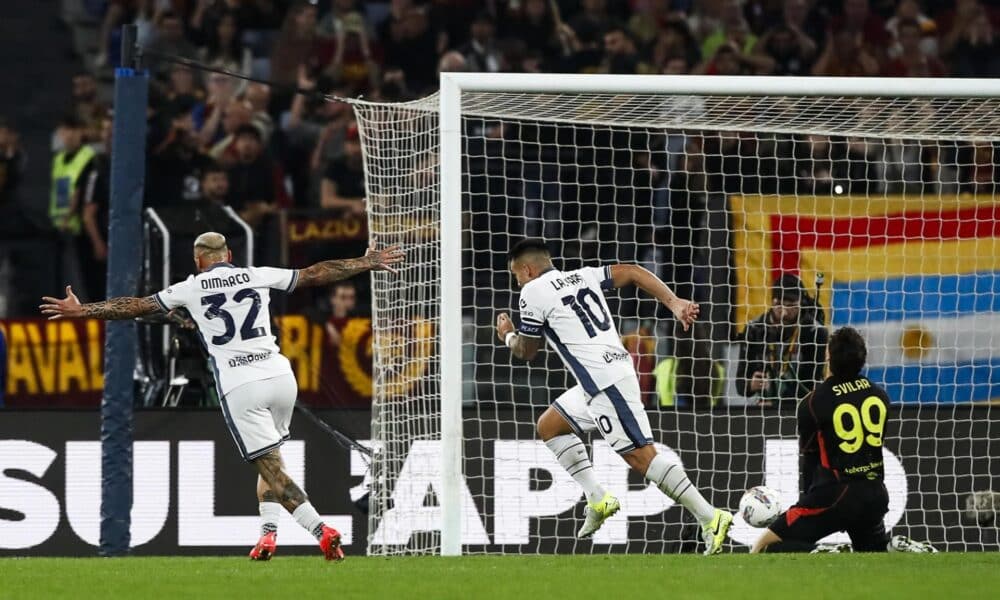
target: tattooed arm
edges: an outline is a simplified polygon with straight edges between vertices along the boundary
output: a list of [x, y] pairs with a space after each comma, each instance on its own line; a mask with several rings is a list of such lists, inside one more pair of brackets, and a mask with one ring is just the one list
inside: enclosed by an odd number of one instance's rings
[[133, 297], [118, 297], [99, 302], [82, 304], [72, 290], [70, 286], [66, 286], [66, 298], [43, 297], [44, 304], [40, 305], [41, 312], [51, 320], [69, 318], [94, 318], [108, 320], [123, 320], [163, 312], [163, 309], [153, 296], [141, 298]]
[[496, 329], [498, 338], [507, 345], [507, 334], [514, 334], [508, 345], [515, 357], [531, 362], [541, 348], [541, 338], [537, 338], [524, 335], [518, 335], [510, 318], [506, 313], [500, 313], [497, 318], [497, 322]]
[[300, 270], [298, 274], [297, 287], [310, 286], [323, 286], [341, 280], [349, 278], [359, 273], [369, 270], [384, 270], [396, 273], [392, 266], [401, 262], [405, 256], [397, 245], [377, 251], [372, 245], [363, 257], [350, 259], [322, 261]]

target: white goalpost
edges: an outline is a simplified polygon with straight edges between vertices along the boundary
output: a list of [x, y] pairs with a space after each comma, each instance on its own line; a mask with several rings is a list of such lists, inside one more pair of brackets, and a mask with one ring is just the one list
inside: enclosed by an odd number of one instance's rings
[[[894, 420], [886, 437], [886, 479], [891, 498], [887, 526], [947, 550], [1000, 549], [995, 522], [1000, 424], [990, 405], [1000, 391], [1000, 80], [585, 75], [443, 73], [438, 95], [404, 104], [353, 102], [363, 143], [370, 232], [380, 244], [402, 244], [409, 260], [399, 275], [373, 277], [373, 470], [367, 550], [373, 554], [603, 552], [688, 552], [693, 548], [692, 526], [672, 502], [634, 477], [597, 437], [591, 440], [596, 471], [623, 500], [623, 511], [589, 542], [572, 535], [582, 514], [582, 494], [532, 433], [541, 409], [572, 383], [552, 356], [520, 365], [493, 336], [493, 316], [502, 310], [517, 315], [517, 291], [506, 269], [506, 248], [525, 236], [545, 239], [561, 269], [617, 262], [639, 262], [702, 304], [702, 325], [683, 336], [660, 309], [625, 289], [611, 306], [639, 370], [656, 440], [716, 505], [733, 509], [745, 488], [764, 483], [779, 490], [787, 506], [798, 495], [794, 408], [797, 392], [779, 386], [800, 376], [811, 350], [793, 342], [766, 356], [765, 369], [778, 382], [774, 392], [748, 393], [741, 363], [742, 331], [770, 306], [771, 281], [783, 272], [798, 275], [826, 318], [810, 313], [816, 327], [856, 326], [869, 341], [868, 375], [892, 395]], [[734, 548], [745, 547], [758, 532], [739, 521], [733, 531]]]

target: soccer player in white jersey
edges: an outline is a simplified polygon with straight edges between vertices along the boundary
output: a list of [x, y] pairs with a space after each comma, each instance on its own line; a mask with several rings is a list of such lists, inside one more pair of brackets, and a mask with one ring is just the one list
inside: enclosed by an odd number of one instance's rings
[[580, 384], [561, 394], [539, 418], [536, 430], [560, 463], [583, 489], [587, 497], [586, 519], [577, 537], [590, 538], [620, 507], [619, 502], [597, 479], [581, 436], [596, 428], [608, 443], [635, 470], [692, 513], [701, 525], [706, 555], [720, 553], [734, 516], [711, 505], [690, 481], [682, 466], [655, 452], [651, 428], [641, 400], [639, 382], [629, 353], [624, 348], [602, 291], [634, 284], [666, 305], [687, 330], [700, 314], [698, 304], [678, 298], [665, 283], [647, 270], [634, 264], [620, 264], [565, 272], [555, 269], [545, 243], [526, 239], [510, 249], [509, 267], [522, 289], [519, 302], [521, 323], [517, 331], [507, 313], [497, 315], [497, 334], [518, 358], [531, 361], [540, 349], [543, 335]]
[[81, 304], [68, 286], [64, 300], [45, 296], [40, 310], [51, 319], [67, 318], [130, 319], [183, 307], [190, 311], [213, 367], [224, 418], [244, 459], [254, 464], [258, 470], [257, 493], [261, 518], [261, 538], [249, 555], [252, 560], [269, 560], [276, 550], [277, 523], [283, 506], [297, 522], [316, 537], [327, 560], [343, 560], [339, 531], [324, 524], [302, 489], [286, 474], [279, 448], [289, 436], [289, 426], [298, 388], [289, 360], [280, 354], [271, 330], [269, 295], [271, 288], [288, 292], [307, 286], [324, 286], [368, 270], [393, 270], [391, 266], [403, 260], [403, 254], [396, 246], [380, 250], [371, 247], [362, 258], [323, 261], [301, 270], [234, 266], [224, 235], [210, 232], [199, 235], [194, 244], [194, 260], [198, 273], [147, 298], [117, 297], [100, 302]]

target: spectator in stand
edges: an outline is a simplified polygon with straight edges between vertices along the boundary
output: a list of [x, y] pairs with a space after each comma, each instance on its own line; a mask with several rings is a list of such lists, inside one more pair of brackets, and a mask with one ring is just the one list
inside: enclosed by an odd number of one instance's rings
[[984, 3], [979, 0], [957, 0], [944, 5], [952, 5], [947, 9], [940, 10], [935, 15], [935, 19], [943, 36], [941, 42], [941, 55], [950, 56], [959, 40], [970, 31], [970, 26], [984, 20], [988, 21], [993, 31], [1000, 27], [1000, 9], [995, 2], [988, 2]]
[[337, 34], [345, 29], [345, 20], [350, 21], [357, 12], [357, 0], [330, 0], [330, 10], [318, 21], [316, 30], [320, 36], [328, 38], [335, 38]]
[[106, 116], [102, 123], [101, 141], [104, 150], [96, 155], [93, 162], [94, 167], [89, 173], [82, 190], [82, 221], [87, 243], [81, 245], [81, 265], [88, 293], [93, 300], [102, 300], [106, 298], [107, 263], [108, 248], [107, 241], [109, 222], [110, 192], [110, 163], [112, 136], [112, 120]]
[[[305, 66], [312, 70], [320, 66], [318, 57], [321, 41], [316, 34], [317, 10], [315, 6], [307, 3], [299, 3], [292, 7], [286, 15], [281, 31], [273, 47], [271, 58], [271, 80], [281, 85], [290, 86], [295, 84], [300, 67]], [[283, 101], [282, 106], [288, 106]]]
[[902, 20], [897, 23], [897, 40], [900, 50], [899, 55], [887, 63], [883, 71], [883, 75], [898, 77], [943, 77], [946, 73], [946, 68], [936, 57], [927, 55], [921, 42], [924, 38], [923, 30], [918, 22], [914, 19]]
[[51, 170], [51, 188], [49, 204], [49, 215], [52, 227], [56, 231], [60, 245], [59, 262], [64, 269], [63, 278], [72, 285], [76, 285], [88, 292], [83, 286], [83, 279], [79, 258], [82, 239], [81, 232], [81, 201], [82, 189], [93, 167], [94, 149], [84, 144], [85, 125], [76, 115], [70, 114], [62, 120], [57, 132], [62, 150], [56, 153], [53, 158]]
[[899, 43], [899, 26], [901, 22], [912, 20], [917, 22], [921, 31], [920, 47], [924, 55], [931, 57], [937, 57], [939, 53], [937, 35], [938, 31], [936, 22], [922, 12], [918, 0], [901, 0], [897, 6], [895, 13], [886, 23], [886, 28], [895, 40], [888, 50], [889, 58], [898, 58], [903, 52]]
[[459, 50], [465, 58], [470, 71], [479, 72], [499, 72], [501, 64], [501, 56], [495, 42], [495, 26], [492, 18], [487, 12], [480, 12], [473, 20], [470, 26], [470, 41]]
[[19, 134], [10, 126], [6, 120], [0, 119], [0, 211], [5, 215], [9, 214], [8, 210], [16, 203], [15, 193], [21, 181], [26, 163], [25, 156], [20, 145]]
[[605, 56], [601, 68], [602, 72], [614, 74], [634, 74], [639, 73], [641, 69], [645, 70], [645, 65], [641, 64], [635, 44], [624, 27], [618, 26], [611, 26], [604, 35]]
[[338, 85], [346, 89], [348, 95], [358, 95], [366, 92], [378, 83], [380, 75], [379, 66], [374, 57], [366, 24], [361, 14], [357, 12], [346, 14], [340, 21], [340, 26], [334, 37], [335, 48], [332, 60], [323, 72]]
[[436, 39], [434, 32], [430, 30], [425, 13], [420, 9], [412, 6], [411, 0], [393, 0], [390, 15], [379, 27], [380, 37], [384, 51], [384, 68], [388, 71], [397, 69], [402, 72], [405, 79], [405, 88], [419, 95], [437, 88], [436, 69], [437, 58]]
[[684, 58], [682, 57], [673, 57], [675, 58], [670, 58], [661, 66], [661, 73], [669, 75], [690, 74], [693, 65]]
[[825, 41], [826, 25], [820, 17], [811, 0], [784, 0], [782, 8], [782, 24], [794, 30], [801, 44], [810, 39], [816, 46], [814, 53], [818, 51], [819, 46]]
[[434, 30], [436, 39], [436, 54], [441, 54], [450, 48], [459, 48], [465, 45], [469, 40], [469, 25], [479, 12], [485, 7], [491, 16], [498, 16], [498, 2], [484, 2], [480, 0], [430, 0], [425, 5], [429, 22]]
[[[318, 173], [325, 160], [341, 154], [344, 131], [350, 116], [350, 107], [342, 102], [331, 102], [318, 95], [299, 94], [294, 98], [291, 109], [284, 121], [283, 152], [281, 156], [293, 183], [296, 204], [302, 206], [312, 204], [310, 200], [316, 198], [315, 190], [318, 184]], [[329, 89], [329, 80], [316, 80], [308, 77], [304, 68], [300, 71], [299, 89], [312, 90], [320, 86], [337, 95], [344, 95], [339, 91]]]
[[[155, 18], [153, 38], [146, 48], [151, 52], [182, 57], [184, 58], [198, 59], [198, 50], [185, 36], [184, 22], [179, 15], [171, 10], [160, 12]], [[158, 73], [165, 74], [169, 69], [171, 63], [164, 61], [153, 62]]]
[[438, 73], [447, 72], [462, 72], [469, 71], [468, 64], [465, 58], [460, 52], [454, 51], [448, 51], [440, 58], [438, 65]]
[[516, 9], [509, 4], [507, 14], [500, 24], [501, 35], [506, 38], [515, 38], [523, 41], [527, 47], [541, 54], [544, 62], [550, 63], [556, 60], [561, 56], [563, 49], [559, 41], [558, 24], [553, 14], [548, 0], [526, 0]]
[[344, 144], [344, 154], [330, 163], [325, 170], [321, 185], [321, 208], [342, 211], [345, 216], [360, 218], [365, 214], [365, 198], [364, 175], [361, 146], [357, 126], [353, 124], [347, 128]]
[[238, 159], [227, 171], [230, 188], [230, 203], [233, 209], [237, 211], [244, 220], [253, 227], [260, 225], [267, 216], [276, 212], [278, 208], [276, 189], [277, 166], [273, 159], [266, 154], [260, 132], [253, 125], [245, 124], [238, 128], [235, 134], [235, 145]]
[[721, 16], [718, 26], [706, 35], [702, 42], [701, 51], [702, 56], [712, 56], [718, 47], [728, 42], [733, 43], [742, 54], [749, 54], [757, 42], [757, 38], [750, 29], [744, 17], [738, 0], [726, 0], [722, 6]]
[[97, 81], [91, 73], [82, 72], [73, 76], [72, 84], [73, 112], [84, 124], [85, 130], [84, 138], [87, 143], [101, 140], [101, 124], [107, 113], [108, 107], [98, 99], [98, 90]]
[[[236, 146], [236, 134], [244, 125], [252, 125], [253, 108], [246, 100], [234, 99], [229, 102], [222, 111], [217, 111], [213, 114], [222, 113], [221, 124], [221, 138], [210, 147], [208, 154], [213, 160], [219, 162], [222, 166], [227, 167], [236, 163], [238, 159], [238, 154]], [[203, 132], [212, 125], [211, 120]], [[261, 138], [264, 139], [264, 135], [261, 131]]]
[[354, 315], [357, 305], [357, 290], [352, 280], [343, 280], [334, 284], [329, 290], [328, 297], [330, 308], [330, 315], [324, 325], [327, 335], [327, 341], [331, 347], [339, 347], [342, 339], [341, 331], [347, 319]]
[[[766, 54], [753, 52], [758, 40], [756, 36], [751, 32], [747, 23], [736, 0], [727, 0], [722, 11], [721, 26], [715, 30], [704, 39], [701, 46], [701, 53], [703, 57], [715, 56], [713, 62], [718, 62], [719, 58], [715, 53], [723, 46], [727, 46], [736, 52], [736, 59], [740, 64], [740, 72], [747, 74], [766, 74], [772, 72], [774, 65], [774, 60]], [[723, 69], [731, 71], [728, 56], [722, 56]], [[713, 75], [707, 64], [703, 64], [701, 72]], [[734, 72], [720, 72], [716, 74], [737, 74]]]
[[[47, 285], [48, 278], [39, 277], [43, 269], [52, 270], [52, 257], [40, 252], [37, 245], [27, 244], [22, 246], [2, 243], [17, 240], [33, 240], [45, 235], [25, 211], [27, 198], [20, 197], [18, 188], [24, 179], [27, 158], [22, 148], [18, 131], [4, 119], [0, 117], [0, 266], [7, 262], [11, 268], [6, 306], [7, 316], [34, 314], [37, 306], [38, 288]], [[0, 372], [7, 365], [0, 356]], [[49, 249], [48, 244], [43, 247]]]
[[864, 43], [862, 34], [850, 30], [845, 29], [829, 34], [823, 51], [812, 68], [812, 75], [841, 76], [872, 76], [879, 73], [879, 64], [877, 60], [867, 49]]
[[109, 0], [100, 30], [98, 44], [98, 54], [95, 58], [95, 63], [99, 68], [108, 64], [108, 57], [111, 50], [114, 31], [122, 25], [133, 22], [139, 13], [139, 6], [143, 0]]
[[244, 98], [251, 110], [251, 123], [261, 131], [264, 140], [270, 140], [274, 129], [274, 122], [269, 112], [269, 108], [271, 100], [271, 86], [261, 83], [251, 82], [247, 84], [244, 94]]
[[578, 13], [569, 20], [569, 26], [578, 33], [584, 29], [595, 32], [598, 36], [602, 34], [610, 19], [607, 9], [607, 0], [580, 0], [580, 12]]
[[603, 40], [599, 38], [604, 25], [596, 25], [589, 19], [578, 19], [573, 27], [564, 23], [559, 28], [561, 44], [567, 49], [557, 69], [562, 72], [573, 73], [599, 73], [604, 56]]
[[147, 138], [147, 163], [145, 193], [147, 206], [157, 207], [171, 205], [183, 200], [192, 200], [197, 194], [197, 173], [211, 160], [200, 151], [201, 145], [194, 129], [193, 111], [197, 102], [189, 96], [181, 96], [170, 101], [160, 108], [156, 117], [152, 120]]
[[754, 52], [759, 55], [766, 55], [774, 61], [773, 75], [802, 76], [809, 75], [813, 63], [816, 57], [816, 44], [798, 30], [782, 24], [771, 29], [764, 35], [756, 46]]
[[183, 96], [194, 98], [200, 102], [204, 99], [204, 91], [200, 88], [194, 71], [185, 65], [176, 64], [171, 67], [167, 84], [166, 97], [171, 100], [178, 97]]
[[638, 3], [636, 7], [629, 16], [627, 22], [628, 30], [636, 43], [642, 47], [651, 47], [661, 30], [670, 22], [678, 17], [678, 13], [672, 12], [669, 0], [648, 0], [644, 2]]
[[204, 62], [213, 66], [240, 73], [249, 74], [252, 58], [250, 50], [244, 47], [241, 39], [241, 35], [235, 14], [227, 12], [222, 14], [215, 25], [214, 34], [207, 37], [203, 46], [199, 50], [200, 59]]
[[201, 170], [200, 183], [200, 194], [199, 198], [202, 204], [212, 205], [221, 207], [229, 205], [229, 181], [227, 171], [222, 167], [216, 164], [210, 164]]
[[845, 32], [860, 34], [860, 45], [864, 47], [867, 52], [879, 60], [883, 59], [890, 42], [889, 33], [886, 28], [885, 21], [877, 14], [870, 9], [869, 0], [843, 0], [841, 13], [833, 16], [830, 21], [830, 29], [833, 34]]
[[206, 88], [207, 92], [207, 98], [204, 102], [196, 103], [192, 113], [199, 140], [203, 147], [210, 147], [219, 141], [224, 135], [220, 128], [225, 109], [238, 94], [239, 80], [232, 77], [217, 73], [213, 73], [208, 76]]
[[[753, 74], [756, 63], [760, 64], [759, 57], [754, 57], [754, 61], [748, 60], [752, 58], [743, 54], [733, 42], [728, 42], [717, 48], [710, 60], [704, 61], [694, 69], [696, 74], [720, 75], [746, 75]], [[765, 57], [769, 62], [771, 57]]]
[[344, 154], [344, 145], [348, 130], [354, 125], [352, 108], [347, 103], [339, 101], [323, 102], [322, 113], [322, 122], [323, 128], [320, 132], [315, 149], [321, 149], [313, 165], [314, 170], [319, 171], [326, 162]]
[[973, 6], [973, 16], [960, 15], [956, 17], [952, 30], [942, 44], [950, 59], [953, 75], [960, 77], [1000, 77], [1000, 41], [985, 10], [978, 6]]
[[681, 71], [686, 73], [691, 66], [698, 64], [701, 57], [700, 48], [685, 21], [679, 18], [670, 18], [661, 28], [652, 48], [652, 58], [653, 64], [663, 67], [672, 60], [679, 59], [688, 67]]

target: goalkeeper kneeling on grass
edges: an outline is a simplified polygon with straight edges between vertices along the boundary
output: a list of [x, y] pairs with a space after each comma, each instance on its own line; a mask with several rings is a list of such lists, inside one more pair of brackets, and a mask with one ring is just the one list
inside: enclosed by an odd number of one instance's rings
[[[884, 481], [883, 440], [889, 420], [889, 398], [886, 392], [861, 374], [867, 356], [865, 341], [857, 330], [844, 326], [830, 337], [826, 353], [832, 375], [799, 403], [797, 411], [798, 432], [800, 447], [800, 498], [794, 506], [777, 517], [755, 544], [751, 552], [800, 551], [821, 550], [815, 546], [817, 541], [835, 532], [846, 531], [851, 540], [850, 549], [861, 552], [937, 552], [931, 545], [899, 536], [890, 538], [884, 527], [883, 518], [888, 511], [889, 497]], [[837, 546], [829, 549], [840, 552], [848, 548]]]

